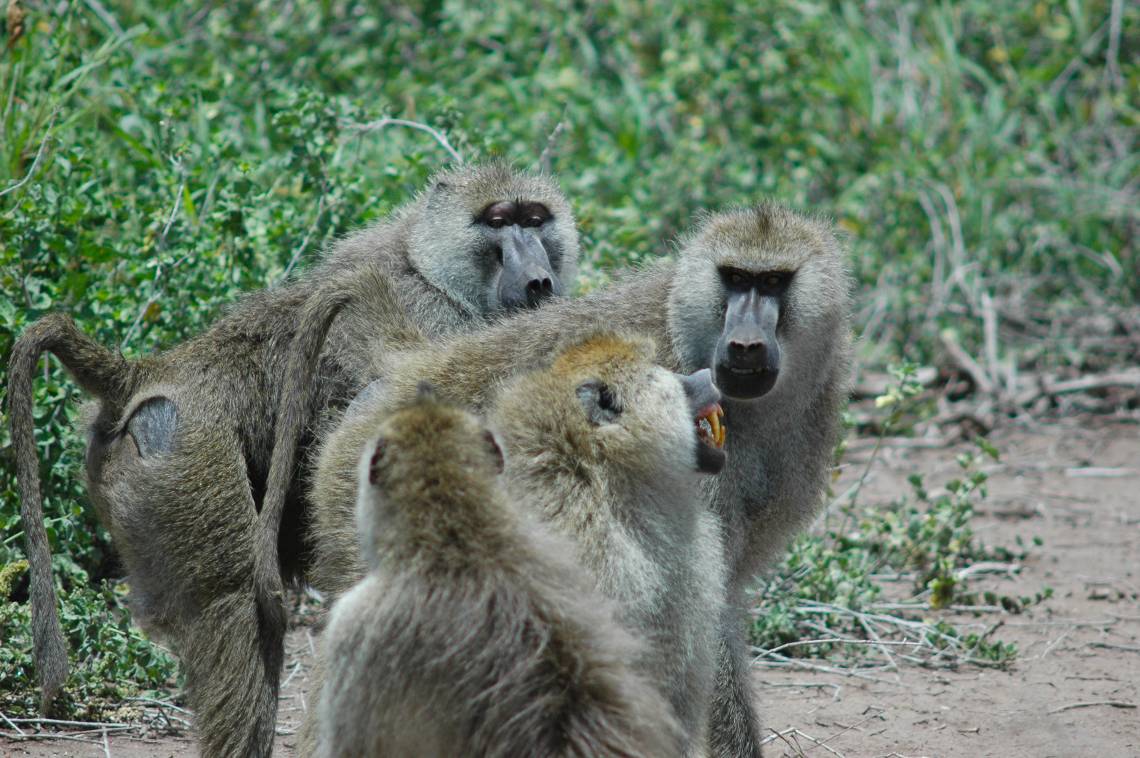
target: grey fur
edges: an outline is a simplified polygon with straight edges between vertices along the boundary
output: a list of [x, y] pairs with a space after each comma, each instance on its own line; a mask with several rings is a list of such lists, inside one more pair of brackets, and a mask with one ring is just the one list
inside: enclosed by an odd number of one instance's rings
[[[510, 496], [576, 543], [578, 560], [591, 571], [601, 592], [618, 602], [624, 623], [650, 644], [637, 660], [639, 671], [659, 682], [685, 732], [685, 755], [697, 754], [708, 730], [708, 707], [715, 679], [716, 625], [707, 621], [719, 613], [723, 596], [723, 557], [716, 519], [701, 507], [694, 418], [679, 377], [652, 363], [656, 352], [652, 342], [599, 333], [563, 341], [552, 367], [518, 377], [499, 392], [489, 418], [504, 444]], [[339, 596], [366, 570], [355, 551], [342, 555], [345, 521], [341, 507], [357, 485], [333, 480], [348, 459], [357, 458], [375, 426], [388, 412], [385, 390], [361, 401], [357, 415], [344, 420], [323, 442], [314, 491], [314, 528], [318, 536], [315, 581], [322, 590]], [[600, 413], [591, 406], [601, 385], [620, 400], [623, 411]]]

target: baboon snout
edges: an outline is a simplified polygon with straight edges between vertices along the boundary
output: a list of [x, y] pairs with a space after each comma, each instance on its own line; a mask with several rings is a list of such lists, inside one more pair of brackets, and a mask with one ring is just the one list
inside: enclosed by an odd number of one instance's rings
[[514, 226], [504, 235], [501, 247], [502, 270], [499, 282], [498, 293], [500, 304], [508, 310], [523, 307], [536, 307], [548, 298], [562, 294], [560, 285], [541, 240], [533, 234], [523, 232]]
[[541, 300], [554, 296], [554, 285], [552, 279], [548, 276], [540, 276], [530, 279], [526, 285], [527, 301], [529, 306], [535, 306], [539, 304]]
[[759, 368], [765, 365], [768, 353], [767, 344], [762, 334], [757, 333], [738, 333], [731, 336], [728, 342], [728, 353], [730, 361], [737, 367]]
[[686, 376], [678, 375], [693, 412], [698, 413], [706, 407], [720, 402], [721, 395], [714, 385], [712, 379], [711, 369], [705, 368]]

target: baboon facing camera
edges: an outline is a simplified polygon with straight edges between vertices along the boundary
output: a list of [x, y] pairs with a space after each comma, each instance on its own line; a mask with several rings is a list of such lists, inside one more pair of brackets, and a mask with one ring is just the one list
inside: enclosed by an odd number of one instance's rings
[[[413, 395], [418, 381], [430, 381], [442, 398], [481, 412], [491, 407], [502, 384], [515, 375], [549, 364], [560, 344], [614, 324], [655, 339], [661, 364], [682, 373], [710, 368], [720, 391], [729, 433], [726, 443], [728, 461], [722, 474], [704, 479], [703, 501], [719, 519], [727, 563], [727, 603], [720, 629], [720, 656], [709, 744], [713, 756], [759, 756], [760, 725], [752, 700], [743, 612], [746, 585], [764, 568], [777, 561], [791, 536], [808, 524], [819, 509], [840, 428], [840, 412], [851, 379], [850, 280], [843, 250], [828, 222], [769, 203], [707, 216], [680, 242], [677, 257], [621, 274], [615, 282], [584, 297], [504, 319], [473, 334], [452, 338], [431, 347], [387, 354], [383, 388], [360, 401], [359, 418], [371, 407], [396, 407]], [[341, 455], [326, 443], [314, 482], [313, 583], [334, 595], [359, 572], [352, 536], [343, 526], [352, 522], [354, 456]]]

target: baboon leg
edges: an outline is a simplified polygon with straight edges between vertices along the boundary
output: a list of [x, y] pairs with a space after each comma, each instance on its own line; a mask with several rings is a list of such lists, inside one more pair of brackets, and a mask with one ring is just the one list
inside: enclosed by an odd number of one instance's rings
[[[288, 491], [296, 476], [297, 450], [306, 423], [316, 412], [313, 392], [320, 355], [333, 320], [350, 300], [348, 295], [338, 290], [319, 292], [311, 296], [302, 309], [298, 330], [291, 342], [278, 409], [274, 441], [265, 499], [258, 519], [253, 546], [253, 586], [258, 609], [257, 630], [269, 664], [280, 670], [287, 616], [278, 546]], [[396, 302], [394, 294], [388, 294], [388, 302]]]
[[325, 645], [321, 643], [317, 649], [317, 653], [308, 672], [306, 690], [304, 694], [306, 707], [305, 716], [297, 735], [295, 750], [295, 755], [301, 758], [309, 758], [316, 755], [318, 738], [318, 734], [320, 727], [317, 715], [317, 707], [321, 699], [327, 669]]
[[721, 638], [717, 653], [717, 671], [710, 723], [710, 756], [717, 758], [761, 758], [761, 730], [755, 705], [755, 697], [749, 673], [743, 614], [736, 606], [725, 608], [725, 618], [721, 625]]
[[180, 651], [187, 680], [190, 703], [195, 712], [199, 735], [201, 755], [205, 758], [229, 756], [246, 756], [257, 758], [272, 755], [281, 659], [276, 650], [265, 650], [251, 630], [258, 629], [258, 607], [251, 587], [216, 599], [198, 615]]
[[[132, 615], [148, 632], [165, 638], [181, 660], [204, 758], [271, 755], [279, 677], [284, 655], [281, 634], [263, 629], [254, 590], [253, 549], [258, 519], [241, 444], [235, 430], [177, 389], [170, 396], [143, 401], [141, 415], [134, 413], [125, 433], [102, 448], [97, 459], [102, 466], [88, 467], [93, 492], [108, 505], [114, 541], [128, 569]], [[136, 454], [136, 432], [146, 440], [139, 448], [172, 442], [172, 453]], [[178, 418], [170, 441], [171, 427], [161, 422], [171, 416], [172, 405]]]

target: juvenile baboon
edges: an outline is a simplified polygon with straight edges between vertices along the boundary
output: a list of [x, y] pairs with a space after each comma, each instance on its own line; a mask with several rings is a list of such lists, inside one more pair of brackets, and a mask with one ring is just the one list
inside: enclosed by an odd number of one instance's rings
[[[661, 363], [682, 373], [710, 367], [723, 394], [725, 418], [730, 429], [725, 472], [704, 482], [706, 501], [721, 520], [728, 566], [728, 606], [721, 627], [721, 648], [710, 747], [719, 756], [759, 756], [759, 725], [753, 704], [744, 636], [744, 591], [753, 577], [779, 557], [789, 538], [809, 523], [821, 503], [839, 431], [840, 409], [848, 390], [851, 357], [850, 282], [844, 254], [828, 223], [770, 204], [707, 216], [681, 241], [677, 258], [626, 273], [611, 285], [582, 298], [509, 318], [475, 333], [424, 349], [389, 355], [385, 388], [360, 401], [360, 411], [407, 402], [419, 380], [431, 381], [442, 398], [479, 411], [487, 408], [508, 376], [549, 362], [557, 344], [613, 323], [655, 338]], [[314, 582], [336, 592], [336, 578], [356, 571], [351, 545], [337, 525], [351, 522], [353, 495], [327, 485], [352, 474], [352, 465], [332, 458], [326, 448], [321, 455], [330, 459], [315, 482], [316, 502], [312, 531], [315, 551]]]
[[438, 402], [427, 392], [374, 427], [359, 464], [358, 536], [369, 573], [335, 604], [320, 648], [325, 675], [313, 714], [317, 722], [316, 756], [634, 756], [678, 755], [679, 730], [661, 693], [628, 663], [644, 654], [645, 644], [629, 635], [615, 618], [615, 608], [591, 587], [590, 579], [574, 559], [573, 545], [553, 534], [503, 492], [498, 481], [504, 458], [492, 433], [471, 414]]
[[[397, 312], [426, 339], [437, 339], [507, 311], [558, 296], [574, 276], [579, 244], [568, 203], [551, 180], [493, 164], [442, 172], [421, 196], [384, 222], [339, 240], [314, 269], [283, 288], [248, 295], [205, 333], [166, 352], [130, 361], [90, 340], [63, 314], [49, 314], [28, 328], [14, 346], [10, 366], [10, 412], [29, 562], [37, 666], [45, 709], [67, 677], [66, 651], [58, 623], [40, 496], [32, 411], [32, 384], [39, 355], [52, 351], [95, 401], [88, 418], [86, 468], [89, 494], [130, 575], [133, 617], [151, 633], [167, 639], [182, 660], [205, 755], [266, 755], [271, 752], [285, 615], [278, 606], [281, 582], [302, 574], [306, 557], [302, 532], [306, 473], [295, 471], [324, 412], [341, 407], [374, 376], [374, 361], [405, 327], [389, 323]], [[289, 445], [275, 462], [282, 493], [265, 497], [279, 418], [292, 412]], [[279, 551], [280, 560], [258, 555], [265, 542]]]
[[[684, 754], [690, 754], [704, 743], [715, 671], [716, 627], [708, 618], [717, 614], [723, 594], [723, 556], [715, 516], [704, 507], [699, 487], [702, 473], [717, 473], [725, 463], [718, 397], [707, 369], [683, 378], [653, 364], [654, 348], [650, 341], [600, 333], [569, 344], [548, 369], [525, 374], [501, 390], [490, 421], [502, 436], [510, 496], [576, 544], [578, 560], [595, 576], [599, 590], [619, 603], [624, 624], [651, 643], [638, 661], [639, 669], [661, 683], [686, 734]], [[383, 414], [382, 410], [334, 430], [324, 444], [317, 486], [326, 485], [325, 463], [359, 453]], [[433, 426], [421, 426], [425, 446], [433, 442]], [[437, 519], [443, 540], [451, 533], [445, 523]], [[383, 666], [368, 675], [383, 679]], [[314, 509], [319, 515], [323, 501], [317, 499]], [[358, 577], [364, 568], [355, 564], [352, 569]]]

